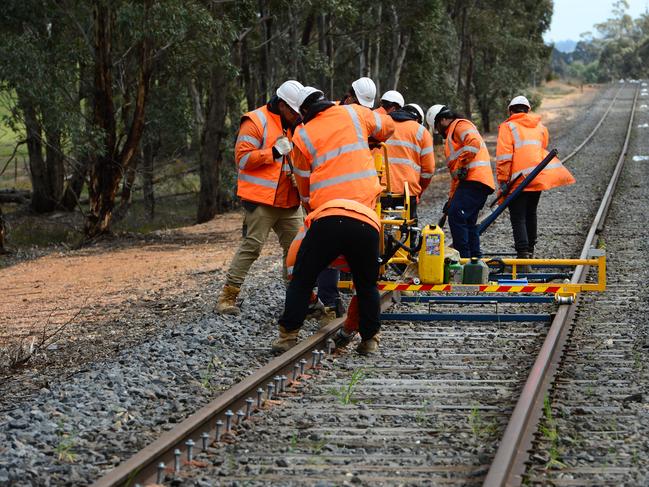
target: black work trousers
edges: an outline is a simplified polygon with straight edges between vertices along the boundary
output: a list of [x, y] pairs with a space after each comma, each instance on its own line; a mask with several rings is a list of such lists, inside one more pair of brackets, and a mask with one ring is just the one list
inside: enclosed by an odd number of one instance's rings
[[509, 207], [510, 219], [512, 227], [514, 240], [514, 246], [517, 254], [528, 253], [533, 253], [537, 238], [537, 208], [541, 193], [540, 191], [523, 191], [510, 203]]
[[295, 330], [301, 327], [306, 315], [311, 291], [320, 272], [330, 264], [338, 255], [343, 255], [350, 267], [359, 305], [359, 329], [362, 339], [369, 339], [380, 330], [380, 307], [377, 283], [379, 268], [379, 233], [374, 227], [357, 219], [344, 216], [326, 216], [313, 222], [306, 234], [297, 255], [292, 278], [287, 289], [284, 311], [278, 322], [288, 330]]

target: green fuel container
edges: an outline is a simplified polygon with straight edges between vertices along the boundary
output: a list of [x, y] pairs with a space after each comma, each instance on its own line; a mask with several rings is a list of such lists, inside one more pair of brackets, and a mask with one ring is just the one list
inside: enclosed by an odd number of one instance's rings
[[462, 277], [462, 284], [485, 284], [488, 282], [489, 268], [485, 263], [476, 257], [472, 257], [469, 262], [464, 265]]

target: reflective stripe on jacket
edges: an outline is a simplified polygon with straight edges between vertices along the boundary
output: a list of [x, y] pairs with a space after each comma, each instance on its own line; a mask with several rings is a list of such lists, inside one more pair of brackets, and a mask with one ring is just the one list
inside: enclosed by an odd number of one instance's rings
[[244, 200], [282, 208], [291, 208], [299, 205], [298, 193], [292, 185], [288, 176], [290, 170], [288, 165], [282, 158], [273, 159], [272, 148], [277, 138], [283, 134], [280, 116], [269, 111], [267, 107], [263, 106], [242, 116], [241, 125], [235, 145], [235, 158], [238, 170], [237, 195]]
[[460, 171], [464, 168], [468, 171], [465, 180], [479, 182], [488, 186], [493, 190], [495, 187], [490, 158], [487, 148], [475, 125], [466, 119], [455, 119], [448, 128], [445, 143], [445, 153], [447, 166], [452, 177], [449, 198], [452, 198], [460, 181], [459, 177]]
[[[330, 201], [340, 199], [355, 201], [373, 210], [377, 196], [382, 192], [367, 141], [370, 136], [379, 141], [383, 141], [390, 137], [394, 130], [394, 123], [390, 117], [381, 115], [359, 105], [330, 106], [298, 129], [293, 139], [294, 147], [292, 154], [299, 191], [303, 204], [308, 211], [316, 210]], [[349, 216], [358, 218], [358, 212], [349, 212]]]
[[[499, 183], [513, 181], [520, 175], [518, 179], [511, 188], [513, 190], [548, 154], [547, 147], [549, 139], [547, 128], [540, 122], [540, 116], [532, 113], [519, 113], [513, 115], [500, 125], [498, 135], [496, 165], [496, 172]], [[576, 180], [556, 156], [530, 183], [523, 191], [540, 191], [566, 185], [573, 184]]]
[[[404, 194], [404, 183], [407, 182], [410, 189], [410, 194], [418, 198], [430, 182], [434, 172], [435, 166], [432, 137], [425, 127], [413, 120], [399, 122], [395, 120], [395, 130], [393, 136], [386, 141], [389, 163], [391, 189], [392, 193]], [[382, 180], [384, 184], [386, 177], [384, 173]]]

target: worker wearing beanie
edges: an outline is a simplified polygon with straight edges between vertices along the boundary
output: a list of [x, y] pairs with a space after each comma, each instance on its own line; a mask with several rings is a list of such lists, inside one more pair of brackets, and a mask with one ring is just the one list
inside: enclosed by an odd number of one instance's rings
[[299, 118], [298, 94], [303, 87], [298, 81], [290, 80], [282, 84], [267, 104], [242, 116], [239, 132], [235, 144], [235, 159], [238, 171], [237, 194], [241, 199], [245, 212], [243, 224], [243, 238], [226, 274], [226, 281], [217, 302], [215, 311], [225, 314], [238, 314], [240, 310], [236, 302], [240, 289], [251, 266], [258, 257], [271, 229], [275, 232], [284, 251], [284, 257], [303, 220], [298, 193], [292, 178], [290, 167], [285, 159], [292, 148], [289, 133]]
[[380, 106], [375, 111], [382, 115], [386, 115], [396, 110], [403, 108], [405, 101], [402, 95], [398, 91], [394, 90], [389, 90], [384, 93], [381, 97], [380, 102]]
[[476, 223], [480, 211], [483, 207], [489, 194], [493, 193], [495, 188], [489, 153], [483, 140], [474, 124], [466, 119], [462, 118], [445, 105], [434, 105], [428, 111], [426, 117], [428, 124], [438, 132], [446, 140], [444, 145], [446, 161], [451, 177], [449, 197], [443, 211], [447, 214], [454, 247], [463, 258], [481, 257], [479, 235]]
[[296, 344], [300, 328], [306, 315], [310, 293], [319, 273], [342, 254], [350, 266], [358, 298], [361, 342], [357, 349], [358, 353], [372, 353], [378, 349], [379, 313], [379, 296], [376, 283], [379, 269], [379, 221], [375, 211], [375, 204], [381, 190], [368, 145], [369, 136], [380, 141], [388, 140], [394, 130], [394, 123], [388, 117], [382, 117], [368, 109], [358, 105], [342, 106], [327, 100], [321, 91], [307, 86], [300, 93], [300, 111], [304, 124], [296, 131], [292, 155], [300, 196], [308, 214], [304, 224], [307, 230], [299, 249], [287, 291], [284, 311], [279, 320], [279, 336], [272, 344], [273, 350], [279, 352], [287, 350]]
[[[532, 106], [525, 96], [515, 96], [508, 105], [509, 118], [499, 126], [496, 159], [496, 170], [497, 180], [505, 197], [504, 191], [511, 193], [522, 181], [548, 154], [547, 148], [549, 140], [548, 130], [542, 123], [539, 115], [530, 112]], [[554, 158], [523, 190], [509, 205], [509, 210], [515, 249], [519, 258], [532, 258], [537, 240], [537, 209], [541, 191], [575, 183], [574, 178], [558, 159]], [[529, 272], [529, 266], [525, 266], [519, 271]]]
[[[388, 114], [395, 122], [395, 130], [393, 136], [386, 141], [390, 171], [390, 184], [391, 192], [395, 194], [403, 194], [406, 181], [409, 187], [411, 198], [410, 204], [412, 216], [416, 217], [416, 208], [420, 196], [429, 184], [434, 172], [435, 165], [432, 136], [423, 125], [424, 111], [416, 104], [409, 104], [398, 110], [392, 112]], [[382, 206], [393, 206], [394, 201], [387, 202], [382, 200]], [[382, 183], [386, 183], [384, 173]]]

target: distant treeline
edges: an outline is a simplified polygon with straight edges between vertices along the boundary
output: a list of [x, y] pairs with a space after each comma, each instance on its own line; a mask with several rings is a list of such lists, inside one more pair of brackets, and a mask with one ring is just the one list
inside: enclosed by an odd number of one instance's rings
[[585, 83], [606, 82], [622, 78], [640, 78], [649, 76], [649, 13], [646, 12], [634, 20], [627, 12], [629, 7], [626, 0], [619, 0], [614, 5], [612, 18], [595, 26], [597, 34], [585, 33], [572, 52], [564, 53], [554, 50], [552, 54], [551, 68], [553, 73], [561, 77], [577, 79]]
[[98, 0], [92, 1], [44, 0], [4, 0], [0, 13], [0, 86], [11, 115], [4, 121], [20, 134], [28, 150], [32, 185], [31, 207], [38, 212], [76, 208], [83, 190], [89, 193], [85, 234], [90, 237], [109, 231], [112, 219], [127, 212], [136, 176], [152, 216], [154, 199], [153, 182], [158, 166], [172, 157], [194, 158], [199, 168], [200, 192], [197, 204], [197, 221], [205, 221], [234, 204], [236, 177], [232, 151], [241, 113], [265, 103], [279, 84], [290, 77], [321, 88], [333, 99], [339, 98], [360, 75], [373, 77], [380, 92], [398, 88], [408, 101], [427, 107], [435, 103], [450, 104], [470, 117], [473, 113], [486, 131], [511, 96], [519, 93], [546, 70], [551, 49], [543, 44], [542, 34], [550, 26], [552, 0], [502, 0], [496, 1], [444, 0], [385, 1], [381, 0], [234, 0]]

